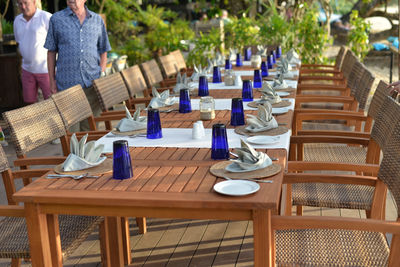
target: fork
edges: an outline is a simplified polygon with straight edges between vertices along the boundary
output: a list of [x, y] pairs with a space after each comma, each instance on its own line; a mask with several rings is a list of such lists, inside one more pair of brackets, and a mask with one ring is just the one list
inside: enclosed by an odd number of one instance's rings
[[97, 178], [101, 176], [88, 175], [90, 174], [88, 173], [83, 173], [85, 174], [77, 175], [60, 174], [51, 174], [47, 175], [47, 178], [51, 178], [50, 179], [54, 178], [58, 178], [69, 177], [74, 179], [75, 180], [79, 180], [79, 179], [87, 177], [88, 178]]
[[[254, 181], [252, 182], [263, 183], [273, 183], [273, 181], [271, 180], [262, 180], [248, 179], [242, 178], [239, 180]], [[228, 180], [234, 180], [226, 176], [222, 176], [221, 178]]]

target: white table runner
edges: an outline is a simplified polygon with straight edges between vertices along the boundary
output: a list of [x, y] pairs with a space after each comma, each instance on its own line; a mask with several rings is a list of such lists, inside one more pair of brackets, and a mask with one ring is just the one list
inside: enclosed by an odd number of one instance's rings
[[[104, 148], [103, 153], [112, 153], [113, 149], [113, 142], [117, 140], [127, 140], [129, 145], [129, 146], [140, 147], [167, 147], [190, 148], [211, 148], [211, 139], [212, 129], [205, 129], [205, 137], [197, 140], [192, 139], [192, 129], [184, 128], [164, 128], [162, 130], [163, 138], [159, 139], [148, 139], [145, 137], [138, 137], [132, 138], [121, 136], [115, 136], [110, 133], [106, 135], [111, 135], [114, 137], [108, 137], [104, 136], [96, 141], [96, 145], [104, 144]], [[280, 135], [280, 139], [277, 143], [265, 145], [252, 145], [256, 148], [283, 148], [289, 151], [289, 145], [291, 133], [291, 129], [287, 133]], [[227, 129], [228, 143], [229, 148], [233, 148], [240, 147], [240, 139], [246, 140], [246, 137], [235, 133], [233, 129]]]
[[[230, 99], [214, 99], [215, 103], [215, 110], [231, 110], [231, 104], [232, 100]], [[191, 99], [191, 102], [192, 110], [199, 110], [199, 105], [200, 99]], [[291, 98], [285, 98], [283, 99], [291, 102], [291, 105], [286, 108], [293, 110], [294, 109], [295, 99]], [[251, 102], [243, 102], [243, 109], [246, 110], [255, 110], [255, 108], [249, 107], [247, 104]], [[253, 100], [256, 101], [261, 99], [259, 98], [257, 98]]]
[[[209, 82], [208, 85], [209, 90], [220, 89], [227, 89], [225, 90], [233, 89], [242, 89], [242, 86], [234, 86], [236, 85], [231, 86], [227, 86], [223, 83], [215, 83]], [[293, 88], [297, 88], [297, 84], [298, 84], [297, 80], [285, 80], [285, 81], [289, 87]], [[191, 83], [192, 87], [194, 88], [198, 88], [198, 82], [196, 83]], [[268, 83], [272, 84], [274, 82], [272, 81], [268, 81]]]

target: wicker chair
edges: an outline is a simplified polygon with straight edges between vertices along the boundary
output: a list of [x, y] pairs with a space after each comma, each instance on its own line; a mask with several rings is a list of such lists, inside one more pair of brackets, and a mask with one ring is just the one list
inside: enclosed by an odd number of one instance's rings
[[[138, 64], [134, 66], [129, 68], [122, 71], [121, 74], [126, 85], [128, 89], [130, 96], [129, 102], [131, 107], [133, 107], [137, 104], [141, 104], [143, 103], [147, 105], [151, 99], [146, 82]], [[143, 94], [143, 96], [138, 96], [138, 94]]]
[[163, 71], [164, 79], [170, 78], [174, 78], [178, 72], [178, 66], [177, 62], [175, 58], [172, 54], [170, 54], [163, 56], [159, 57], [159, 61]]
[[[390, 190], [397, 205], [397, 221], [393, 222], [371, 219], [362, 219], [327, 217], [314, 217], [272, 216], [272, 223], [271, 250], [269, 254], [271, 258], [271, 266], [310, 266], [384, 266], [395, 267], [400, 266], [400, 166], [400, 124], [398, 123], [386, 137], [388, 141], [383, 150], [383, 157], [377, 177], [371, 176], [332, 175], [328, 176], [321, 175], [312, 177], [305, 173], [287, 173], [284, 177], [284, 183], [312, 182], [316, 180], [329, 183], [333, 182], [363, 184], [368, 184], [377, 188], [386, 187]], [[377, 165], [357, 165], [343, 164], [343, 169], [357, 169], [365, 172], [376, 173]], [[289, 162], [288, 171], [304, 171], [311, 168], [300, 163]], [[373, 205], [373, 209], [383, 209], [384, 204], [375, 191]], [[393, 233], [390, 248], [386, 239], [385, 233]], [[311, 169], [316, 169], [317, 165], [315, 163]], [[325, 169], [323, 164], [320, 168]]]
[[[18, 158], [13, 165], [22, 169], [14, 173], [14, 178], [10, 174], [12, 174], [5, 166], [7, 161], [5, 157], [1, 156], [3, 174], [3, 179], [10, 204], [13, 204], [11, 197], [15, 190], [12, 179], [17, 178], [22, 178], [25, 185], [29, 184], [34, 177], [39, 177], [50, 170], [50, 168], [26, 170], [30, 165], [53, 165], [60, 164], [66, 159], [60, 156], [46, 157], [26, 157], [27, 153], [49, 142], [55, 138], [64, 138], [66, 133], [63, 122], [52, 99], [47, 100], [4, 113], [3, 116], [10, 130], [12, 139], [15, 145]], [[92, 231], [103, 219], [99, 217], [75, 216], [60, 216], [60, 224], [61, 240], [65, 255], [70, 254]], [[29, 257], [29, 245], [26, 234], [21, 236], [17, 235], [11, 235], [22, 240], [21, 244], [28, 248], [22, 250], [22, 254], [8, 254], [14, 256], [5, 256], [16, 258], [25, 257]], [[23, 219], [13, 231], [26, 231]], [[14, 243], [10, 242], [11, 246], [15, 245], [19, 247], [18, 243]], [[5, 241], [0, 243], [5, 246], [9, 241]], [[31, 172], [31, 175], [25, 174]]]
[[176, 50], [170, 53], [170, 54], [174, 56], [177, 63], [178, 70], [182, 72], [186, 72], [189, 76], [190, 75], [193, 73], [193, 69], [189, 69], [186, 64], [185, 61], [184, 57], [181, 51], [180, 50]]
[[[304, 164], [312, 164], [316, 162], [325, 162], [334, 166], [338, 163], [342, 164], [351, 162], [357, 164], [370, 163], [375, 164], [379, 163], [380, 157], [380, 150], [386, 146], [387, 139], [396, 123], [400, 123], [400, 104], [387, 96], [382, 105], [370, 135], [365, 133], [353, 132], [345, 132], [339, 136], [325, 135], [313, 135], [295, 136], [291, 138], [291, 143], [297, 146], [297, 161], [305, 160]], [[379, 214], [370, 214], [372, 200], [374, 192], [374, 188], [369, 186], [361, 185], [350, 185], [317, 183], [296, 183], [292, 187], [288, 186], [289, 190], [287, 201], [286, 212], [287, 216], [291, 214], [291, 205], [297, 205], [297, 215], [302, 215], [302, 206], [311, 206], [335, 208], [362, 209], [367, 210], [367, 215], [376, 218], [382, 218], [384, 215], [384, 207]], [[303, 147], [309, 144], [319, 144], [314, 146], [308, 146], [306, 155], [303, 159]], [[386, 190], [380, 191], [382, 197], [386, 197]], [[338, 144], [355, 144], [359, 146], [347, 146]], [[296, 159], [291, 153], [291, 160]], [[352, 170], [358, 172], [358, 168]]]
[[303, 74], [312, 74], [312, 75], [325, 73], [335, 75], [343, 75], [341, 71], [343, 61], [346, 51], [347, 53], [347, 49], [345, 46], [341, 46], [335, 60], [335, 64], [333, 65], [319, 64], [302, 64], [300, 70], [300, 79], [304, 76], [306, 76]]

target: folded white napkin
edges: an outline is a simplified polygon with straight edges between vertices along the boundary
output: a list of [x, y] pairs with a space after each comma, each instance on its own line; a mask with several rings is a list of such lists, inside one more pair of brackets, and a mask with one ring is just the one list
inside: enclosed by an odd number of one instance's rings
[[286, 54], [286, 55], [288, 59], [289, 63], [294, 64], [300, 64], [301, 62], [300, 58], [296, 51], [295, 52], [294, 48], [291, 48]]
[[274, 104], [282, 102], [282, 100], [275, 90], [268, 82], [264, 81], [262, 86], [261, 93], [262, 93], [261, 100], [271, 102], [269, 103]]
[[291, 63], [290, 65], [286, 55], [282, 55], [281, 58], [281, 60], [277, 62], [277, 66], [278, 70], [282, 69], [284, 71], [282, 72], [287, 72], [292, 70], [292, 68]]
[[87, 133], [78, 143], [78, 141], [75, 134], [72, 134], [70, 142], [70, 148], [71, 152], [66, 159], [63, 164], [62, 169], [64, 171], [74, 171], [86, 169], [96, 166], [102, 163], [107, 157], [100, 157], [104, 147], [103, 143], [102, 145], [95, 146], [95, 141], [91, 141], [86, 143], [88, 135]]
[[281, 89], [285, 89], [289, 87], [288, 85], [283, 78], [285, 77], [282, 75], [280, 75], [278, 79], [274, 79], [273, 81], [272, 88], [276, 90]]
[[194, 71], [191, 77], [191, 79], [194, 83], [195, 82], [199, 81], [199, 77], [202, 76], [207, 76], [208, 69], [207, 67], [203, 68], [202, 68], [201, 64], [198, 66], [194, 65]]
[[216, 54], [215, 59], [214, 59], [217, 66], [224, 66], [225, 64], [225, 60], [223, 56], [220, 52], [216, 52]]
[[169, 96], [169, 90], [166, 90], [161, 93], [160, 94], [154, 86], [152, 89], [152, 93], [153, 97], [150, 102], [149, 105], [149, 107], [154, 108], [158, 108], [166, 106], [169, 106], [174, 104], [177, 103], [177, 98]]
[[258, 48], [257, 55], [260, 55], [262, 57], [267, 57], [268, 47], [263, 45], [257, 45], [257, 50]]
[[231, 159], [232, 162], [237, 165], [240, 169], [245, 170], [254, 170], [267, 167], [267, 166], [272, 165], [272, 161], [268, 156], [266, 153], [256, 151], [252, 146], [245, 142], [246, 141], [241, 140], [241, 148], [236, 148], [234, 152], [238, 155], [238, 159]]
[[196, 84], [190, 84], [190, 80], [187, 76], [186, 73], [182, 75], [179, 73], [178, 72], [177, 77], [176, 84], [173, 89], [174, 94], [175, 93], [180, 93], [178, 92], [182, 89], [186, 89], [193, 90], [195, 85]]
[[278, 126], [278, 124], [275, 118], [273, 117], [272, 112], [272, 107], [270, 103], [266, 101], [263, 105], [259, 105], [258, 108], [258, 112], [257, 116], [256, 116], [249, 114], [247, 116], [247, 121], [248, 125], [245, 129], [248, 131], [253, 132], [258, 132], [265, 131], [279, 127]]
[[132, 117], [130, 113], [126, 106], [125, 105], [126, 114], [126, 118], [124, 118], [117, 124], [116, 129], [121, 132], [135, 131], [136, 130], [146, 129], [147, 125], [147, 118], [144, 116], [140, 116], [140, 108], [138, 108]]
[[229, 58], [231, 61], [235, 61], [237, 56], [237, 49], [230, 48], [229, 51]]

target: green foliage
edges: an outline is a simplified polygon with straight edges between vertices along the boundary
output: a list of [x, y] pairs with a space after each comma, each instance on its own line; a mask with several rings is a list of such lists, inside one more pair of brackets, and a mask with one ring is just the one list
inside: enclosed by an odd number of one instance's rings
[[348, 45], [350, 49], [354, 52], [356, 56], [363, 60], [371, 48], [369, 43], [369, 39], [370, 23], [365, 22], [364, 19], [358, 16], [358, 11], [353, 9], [350, 19], [351, 29], [348, 35]]
[[306, 3], [303, 8], [305, 9], [304, 15], [302, 19], [298, 21], [295, 25], [296, 39], [294, 44], [294, 48], [301, 54], [302, 61], [305, 63], [319, 63], [324, 62], [323, 53], [324, 48], [329, 41], [329, 37], [324, 27], [320, 26], [318, 23], [318, 10], [315, 8], [309, 8]]
[[9, 22], [3, 18], [1, 19], [2, 33], [3, 34], [12, 34], [13, 32], [13, 23], [11, 22]]
[[226, 48], [236, 48], [242, 51], [245, 46], [254, 45], [259, 43], [258, 36], [259, 38], [259, 29], [255, 20], [255, 19], [249, 18], [245, 16], [245, 15], [239, 18], [232, 18], [231, 23], [226, 24], [224, 28], [225, 36], [225, 42]]
[[213, 28], [209, 34], [204, 34], [200, 31], [200, 36], [192, 41], [195, 46], [193, 50], [191, 50], [188, 56], [188, 65], [199, 64], [203, 66], [207, 66], [207, 59], [212, 58], [214, 50], [220, 47], [222, 43], [220, 35], [219, 29]]
[[341, 14], [345, 14], [349, 12], [357, 1], [358, 0], [341, 0], [339, 1], [330, 1], [330, 4], [334, 13]]

